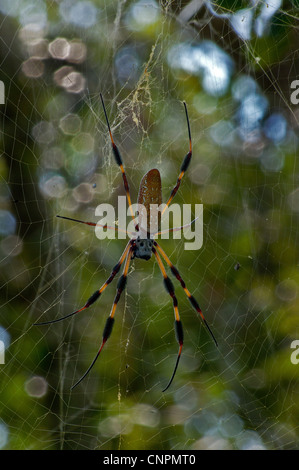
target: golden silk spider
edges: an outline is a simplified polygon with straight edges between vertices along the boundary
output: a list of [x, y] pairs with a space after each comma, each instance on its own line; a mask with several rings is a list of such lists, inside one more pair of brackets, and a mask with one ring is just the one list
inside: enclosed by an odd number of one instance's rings
[[[186, 286], [176, 267], [172, 263], [167, 255], [148, 230], [141, 230], [141, 224], [142, 212], [140, 212], [135, 227], [136, 232], [127, 244], [118, 262], [114, 267], [109, 277], [101, 287], [92, 294], [83, 307], [63, 317], [50, 321], [35, 323], [35, 325], [45, 325], [58, 322], [74, 315], [90, 307], [101, 295], [117, 274], [124, 263], [123, 270], [118, 282], [116, 294], [109, 317], [107, 318], [102, 337], [102, 342], [94, 359], [84, 374], [70, 389], [74, 389], [88, 374], [96, 362], [104, 346], [112, 332], [116, 308], [122, 293], [126, 286], [128, 272], [131, 260], [137, 258], [147, 260], [154, 254], [163, 277], [164, 285], [173, 302], [176, 338], [179, 345], [179, 349], [174, 369], [171, 377], [163, 392], [169, 388], [174, 378], [182, 352], [183, 342], [183, 329], [178, 309], [178, 303], [172, 281], [168, 276], [161, 258], [162, 257], [170, 269], [172, 273], [180, 283], [192, 306], [200, 316], [217, 346], [217, 342], [206, 320], [198, 303]], [[150, 204], [161, 205], [162, 200], [161, 178], [158, 169], [152, 169], [142, 177], [139, 189], [138, 202], [145, 210], [149, 217]], [[129, 186], [119, 149], [114, 141], [102, 95], [100, 95], [109, 133], [115, 160], [121, 171], [127, 199], [133, 221], [135, 217], [132, 207]], [[189, 150], [182, 163], [177, 181], [160, 215], [162, 216], [180, 187], [181, 181], [190, 163], [192, 155], [192, 145], [190, 125], [186, 103], [183, 102], [185, 111], [189, 138]], [[97, 226], [97, 224], [58, 215], [57, 217], [92, 226]], [[156, 231], [155, 235], [161, 233]]]

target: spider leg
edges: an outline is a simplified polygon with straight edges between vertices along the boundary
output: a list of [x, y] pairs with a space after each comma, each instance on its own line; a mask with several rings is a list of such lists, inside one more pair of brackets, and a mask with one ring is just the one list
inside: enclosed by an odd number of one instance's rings
[[156, 236], [172, 232], [176, 232], [182, 230], [191, 226], [198, 218], [197, 216], [195, 219], [194, 219], [190, 222], [182, 226], [163, 230], [155, 233], [154, 232], [153, 237], [157, 237]]
[[176, 373], [181, 355], [183, 344], [183, 329], [178, 310], [178, 304], [177, 299], [174, 292], [174, 287], [169, 277], [168, 277], [161, 259], [155, 248], [153, 246], [152, 250], [155, 256], [164, 279], [164, 284], [167, 291], [172, 298], [175, 317], [175, 330], [177, 342], [179, 343], [179, 349], [175, 366], [171, 377], [166, 387], [161, 391], [164, 392], [170, 387]]
[[187, 170], [191, 160], [192, 154], [192, 145], [191, 134], [190, 125], [186, 103], [184, 101], [184, 106], [185, 110], [187, 123], [189, 139], [189, 150], [184, 159], [180, 169], [180, 173], [175, 186], [172, 191], [169, 198], [164, 207], [161, 213], [162, 216], [174, 197], [180, 187], [181, 181], [184, 175]]
[[124, 261], [131, 246], [131, 241], [129, 241], [118, 262], [114, 267], [109, 277], [102, 286], [99, 290], [95, 291], [92, 295], [87, 301], [83, 307], [71, 313], [57, 319], [38, 323], [34, 323], [34, 325], [45, 325], [59, 322], [76, 314], [84, 310], [94, 303], [100, 296], [106, 288], [112, 281], [118, 272], [119, 272], [120, 268]]
[[[113, 153], [115, 158], [115, 160], [121, 171], [126, 195], [130, 209], [131, 214], [133, 221], [135, 218], [135, 216], [132, 208], [132, 204], [130, 194], [129, 186], [128, 182], [124, 168], [122, 158], [121, 156], [118, 148], [114, 141], [111, 130], [103, 98], [102, 94], [100, 94], [100, 96], [103, 108], [106, 121], [109, 133], [112, 146]], [[137, 224], [136, 226], [135, 225], [137, 231]]]
[[67, 220], [73, 221], [73, 222], [85, 224], [91, 226], [97, 226], [112, 230], [124, 232], [130, 234], [128, 235], [132, 235], [132, 233], [119, 228], [120, 227], [114, 226], [108, 226], [106, 223], [105, 225], [97, 223], [92, 222], [88, 222], [76, 219], [58, 215], [56, 215], [57, 218], [61, 218]]
[[113, 304], [109, 317], [107, 318], [103, 333], [101, 345], [94, 359], [89, 367], [83, 375], [71, 388], [72, 391], [76, 386], [80, 384], [90, 371], [96, 362], [105, 344], [110, 336], [111, 335], [114, 323], [114, 316], [116, 309], [117, 304], [120, 298], [122, 292], [125, 288], [127, 280], [128, 271], [133, 252], [132, 246], [131, 245], [128, 253], [126, 261], [123, 271], [122, 275], [119, 280], [117, 286], [117, 292]]
[[161, 247], [157, 242], [154, 242], [154, 244], [170, 268], [173, 274], [177, 279], [180, 283], [188, 298], [191, 304], [200, 316], [205, 325], [209, 332], [216, 346], [218, 347], [218, 343], [213, 333], [206, 320], [198, 303], [191, 293], [189, 291], [187, 288], [185, 283], [181, 277], [177, 269], [172, 263], [164, 251]]

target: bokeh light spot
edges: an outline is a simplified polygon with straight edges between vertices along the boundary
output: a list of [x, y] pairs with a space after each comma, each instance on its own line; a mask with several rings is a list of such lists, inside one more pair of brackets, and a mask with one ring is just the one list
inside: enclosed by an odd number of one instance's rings
[[6, 210], [0, 210], [0, 235], [10, 235], [14, 234], [16, 230], [17, 224], [16, 220], [12, 213]]
[[35, 376], [26, 381], [25, 386], [25, 390], [28, 395], [32, 397], [40, 398], [44, 396], [47, 393], [48, 389], [48, 384], [46, 380], [42, 377], [38, 376]]

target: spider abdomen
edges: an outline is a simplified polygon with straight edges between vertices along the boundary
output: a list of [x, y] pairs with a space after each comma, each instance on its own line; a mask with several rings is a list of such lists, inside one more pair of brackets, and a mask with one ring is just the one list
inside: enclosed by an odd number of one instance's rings
[[161, 179], [160, 172], [156, 169], [152, 169], [145, 174], [142, 179], [140, 184], [138, 198], [138, 210], [139, 214], [138, 221], [139, 230], [146, 235], [150, 235], [159, 231], [161, 219], [161, 213], [159, 208], [162, 203], [162, 198]]

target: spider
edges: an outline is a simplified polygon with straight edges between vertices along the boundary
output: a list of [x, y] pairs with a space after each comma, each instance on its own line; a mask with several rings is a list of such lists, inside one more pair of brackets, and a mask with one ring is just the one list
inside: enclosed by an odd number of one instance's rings
[[[92, 369], [112, 332], [116, 308], [122, 293], [126, 286], [130, 263], [135, 257], [148, 261], [154, 254], [162, 275], [165, 288], [172, 299], [175, 319], [174, 327], [179, 348], [173, 372], [167, 385], [161, 392], [165, 392], [170, 386], [174, 379], [182, 352], [184, 336], [182, 324], [178, 309], [178, 303], [173, 284], [167, 273], [161, 258], [162, 257], [175, 277], [180, 283], [192, 306], [200, 316], [208, 330], [216, 346], [218, 346], [216, 339], [205, 318], [197, 301], [188, 289], [178, 270], [172, 263], [166, 253], [153, 237], [151, 233], [141, 228], [142, 213], [140, 211], [133, 235], [127, 244], [119, 260], [112, 270], [111, 274], [101, 287], [92, 294], [83, 307], [67, 315], [51, 321], [41, 322], [34, 325], [45, 325], [61, 321], [83, 311], [95, 303], [123, 266], [123, 270], [118, 282], [116, 293], [110, 314], [106, 321], [102, 337], [102, 341], [97, 353], [89, 367], [80, 379], [72, 386], [71, 390], [78, 386]], [[138, 197], [138, 204], [143, 204], [147, 213], [151, 204], [161, 205], [162, 197], [160, 172], [156, 169], [151, 169], [141, 180]], [[119, 150], [114, 141], [102, 95], [100, 95], [115, 160], [121, 171], [127, 200], [134, 221], [135, 217], [132, 207], [129, 185]], [[161, 216], [170, 204], [180, 186], [183, 177], [190, 164], [192, 153], [192, 145], [190, 125], [186, 103], [183, 102], [185, 111], [189, 138], [189, 150], [182, 163], [177, 181], [164, 207], [161, 211]], [[57, 215], [57, 217], [95, 227], [98, 224]]]

